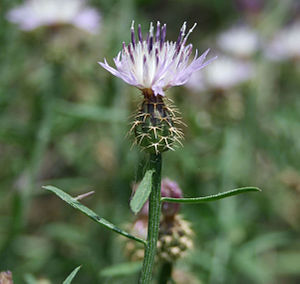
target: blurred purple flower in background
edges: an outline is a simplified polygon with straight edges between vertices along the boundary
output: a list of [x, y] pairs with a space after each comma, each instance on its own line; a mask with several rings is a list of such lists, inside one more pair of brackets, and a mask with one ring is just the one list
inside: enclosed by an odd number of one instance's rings
[[263, 8], [265, 4], [266, 1], [264, 0], [235, 0], [236, 6], [241, 10], [247, 12], [256, 13], [260, 12]]
[[274, 61], [278, 61], [290, 59], [300, 59], [300, 20], [291, 25], [277, 32], [272, 39], [268, 44], [266, 44], [264, 53], [267, 58]]
[[86, 31], [90, 33], [97, 33], [100, 25], [100, 14], [96, 9], [86, 6], [86, 0], [27, 0], [22, 4], [14, 8], [8, 12], [7, 17], [8, 20], [19, 25], [20, 29], [27, 31], [30, 31], [42, 26], [53, 26], [69, 24]]
[[104, 58], [104, 63], [98, 62], [101, 66], [114, 75], [120, 78], [127, 83], [136, 87], [142, 90], [148, 90], [155, 95], [164, 95], [164, 91], [171, 87], [185, 84], [189, 79], [191, 74], [201, 69], [210, 63], [214, 58], [208, 61], [204, 62], [209, 50], [205, 51], [199, 58], [197, 50], [191, 63], [189, 59], [192, 52], [192, 44], [185, 45], [190, 34], [196, 26], [196, 23], [185, 35], [186, 29], [186, 23], [183, 24], [176, 42], [172, 42], [166, 41], [166, 23], [162, 27], [158, 21], [156, 32], [154, 32], [154, 28], [151, 22], [149, 32], [145, 40], [143, 39], [140, 24], [138, 27], [137, 40], [136, 40], [133, 21], [131, 29], [131, 43], [126, 46], [124, 42], [122, 50], [118, 54], [114, 61], [116, 69], [112, 68]]
[[254, 30], [249, 27], [243, 26], [238, 27], [234, 27], [221, 33], [217, 39], [217, 43], [220, 49], [234, 56], [245, 58], [251, 57], [255, 53], [256, 53], [259, 47], [259, 39], [258, 35]]
[[206, 69], [200, 74], [193, 74], [187, 85], [191, 89], [195, 91], [214, 90], [227, 90], [239, 85], [244, 82], [248, 81], [253, 77], [254, 73], [254, 67], [252, 63], [244, 60], [227, 57], [220, 57], [213, 65]]

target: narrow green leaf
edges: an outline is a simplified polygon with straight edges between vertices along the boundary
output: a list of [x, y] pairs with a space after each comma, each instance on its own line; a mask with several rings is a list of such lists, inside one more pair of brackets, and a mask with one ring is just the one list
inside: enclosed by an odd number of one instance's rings
[[142, 266], [142, 262], [126, 262], [128, 263], [123, 263], [114, 265], [103, 269], [100, 274], [101, 276], [106, 277], [115, 277], [129, 275], [139, 272]]
[[149, 197], [149, 196], [151, 192], [152, 184], [152, 180], [153, 170], [147, 170], [145, 174], [134, 195], [130, 202], [130, 206], [132, 211], [136, 214], [139, 212]]
[[37, 284], [37, 280], [35, 278], [32, 274], [27, 273], [24, 275], [24, 279], [26, 283], [27, 284]]
[[102, 121], [108, 121], [123, 122], [126, 117], [126, 113], [122, 112], [119, 110], [113, 110], [106, 108], [92, 105], [84, 104], [71, 103], [64, 100], [57, 100], [56, 103], [56, 111], [64, 115], [72, 116], [73, 117], [77, 117], [81, 119], [85, 119], [104, 122]]
[[183, 203], [193, 204], [207, 202], [213, 201], [225, 198], [243, 193], [250, 192], [254, 192], [261, 191], [259, 188], [255, 187], [242, 187], [244, 188], [239, 188], [224, 192], [208, 196], [192, 198], [173, 198], [165, 197], [161, 198], [161, 201], [164, 202]]
[[63, 191], [53, 186], [49, 185], [47, 186], [43, 186], [43, 188], [50, 191], [54, 193], [60, 198], [76, 209], [80, 211], [96, 222], [115, 232], [120, 234], [128, 238], [132, 239], [141, 243], [146, 244], [146, 241], [137, 237], [136, 237], [117, 227], [116, 226], [105, 219], [100, 217], [94, 212], [90, 209], [82, 204], [77, 200], [69, 195]]
[[76, 276], [77, 272], [80, 270], [81, 266], [78, 266], [78, 267], [74, 269], [71, 273], [65, 280], [63, 283], [64, 284], [70, 284], [75, 276]]

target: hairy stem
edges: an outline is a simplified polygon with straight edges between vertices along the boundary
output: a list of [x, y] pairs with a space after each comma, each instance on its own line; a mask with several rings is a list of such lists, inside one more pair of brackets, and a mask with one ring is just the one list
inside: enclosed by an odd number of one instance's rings
[[145, 247], [145, 255], [142, 268], [140, 280], [140, 284], [147, 284], [151, 281], [157, 245], [159, 231], [161, 204], [160, 200], [161, 196], [161, 169], [162, 159], [161, 154], [150, 154], [149, 169], [153, 170], [152, 181], [152, 187], [150, 196], [149, 201], [149, 211], [148, 230], [147, 243]]

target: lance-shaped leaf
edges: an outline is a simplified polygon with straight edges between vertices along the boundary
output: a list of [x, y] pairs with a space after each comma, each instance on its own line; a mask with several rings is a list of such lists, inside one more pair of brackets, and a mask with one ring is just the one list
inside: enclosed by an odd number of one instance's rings
[[225, 198], [243, 193], [250, 192], [254, 192], [261, 191], [259, 188], [255, 187], [243, 187], [220, 193], [208, 196], [191, 198], [176, 198], [162, 197], [161, 200], [163, 202], [183, 203], [193, 204], [200, 203], [209, 202]]
[[137, 237], [136, 237], [117, 227], [116, 226], [105, 219], [99, 216], [94, 212], [90, 209], [82, 204], [77, 200], [69, 195], [63, 191], [53, 186], [47, 185], [49, 186], [43, 186], [43, 188], [50, 191], [54, 193], [59, 197], [70, 205], [83, 213], [89, 217], [96, 222], [115, 232], [120, 234], [130, 239], [132, 239], [141, 243], [146, 244], [146, 241]]
[[77, 272], [80, 270], [81, 266], [78, 266], [78, 267], [74, 269], [71, 273], [65, 280], [63, 283], [64, 284], [70, 284], [75, 276], [76, 276]]
[[152, 187], [152, 180], [153, 170], [147, 170], [145, 174], [136, 191], [133, 197], [130, 202], [130, 206], [132, 211], [136, 214], [139, 212], [149, 197]]

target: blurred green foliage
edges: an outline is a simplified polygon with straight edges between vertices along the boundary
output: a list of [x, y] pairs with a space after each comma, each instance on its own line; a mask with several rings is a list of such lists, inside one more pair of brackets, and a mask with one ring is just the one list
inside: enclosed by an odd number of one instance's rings
[[[83, 265], [73, 283], [135, 283], [138, 274], [116, 277], [107, 273], [112, 265], [129, 262], [122, 253], [122, 243], [117, 236], [92, 222], [40, 187], [47, 183], [65, 189], [72, 197], [93, 189], [97, 193], [83, 201], [87, 206], [119, 226], [129, 223], [135, 218], [128, 207], [132, 183], [138, 180], [137, 166], [140, 154], [136, 148], [131, 149], [131, 141], [125, 137], [129, 127], [130, 115], [135, 109], [140, 95], [138, 91], [122, 82], [98, 66], [97, 62], [106, 57], [111, 63], [123, 41], [128, 42], [131, 20], [142, 23], [144, 32], [149, 22], [159, 20], [168, 24], [168, 38], [175, 40], [177, 32], [184, 20], [199, 23], [190, 40], [200, 51], [210, 47], [216, 55], [215, 38], [218, 32], [238, 22], [251, 24], [264, 39], [297, 15], [294, 1], [264, 1], [263, 9], [254, 14], [237, 8], [236, 1], [186, 0], [161, 1], [139, 0], [95, 0], [89, 2], [100, 10], [102, 17], [101, 32], [97, 35], [89, 35], [72, 27], [64, 27], [59, 30], [41, 28], [29, 33], [18, 30], [17, 26], [8, 22], [5, 16], [8, 10], [22, 1], [2, 0], [0, 12], [0, 117], [0, 271], [12, 270], [15, 283], [61, 283], [76, 266]], [[264, 189], [261, 194], [248, 194], [208, 204], [182, 205], [182, 214], [190, 221], [195, 232], [195, 249], [178, 265], [182, 273], [191, 274], [202, 283], [222, 284], [229, 283], [300, 283], [300, 172], [300, 119], [299, 82], [300, 68], [296, 61], [270, 62], [260, 52], [251, 59], [255, 65], [255, 79], [224, 95], [211, 92], [195, 93], [184, 87], [174, 88], [167, 93], [176, 103], [186, 124], [184, 147], [164, 155], [163, 175], [175, 180], [181, 187], [186, 197], [207, 195], [237, 187], [252, 185]]]

